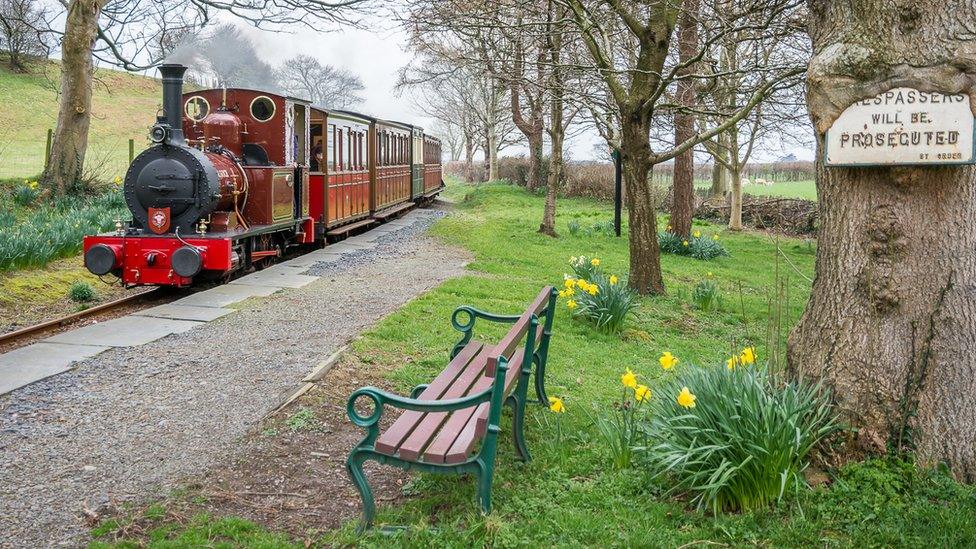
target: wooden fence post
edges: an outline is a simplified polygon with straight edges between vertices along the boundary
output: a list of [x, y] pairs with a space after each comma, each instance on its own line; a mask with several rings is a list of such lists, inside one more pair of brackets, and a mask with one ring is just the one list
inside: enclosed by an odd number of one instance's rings
[[48, 128], [47, 132], [46, 149], [44, 167], [46, 172], [50, 160], [53, 138], [53, 129]]
[[129, 145], [129, 164], [133, 163], [135, 150], [134, 143], [134, 139], [130, 138], [128, 143]]

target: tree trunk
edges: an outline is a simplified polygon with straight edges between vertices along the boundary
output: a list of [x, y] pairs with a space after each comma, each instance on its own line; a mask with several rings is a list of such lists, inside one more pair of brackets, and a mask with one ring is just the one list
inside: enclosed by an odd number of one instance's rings
[[529, 163], [526, 186], [528, 190], [534, 191], [544, 185], [548, 175], [544, 173], [542, 169], [543, 153], [543, 137], [541, 127], [539, 133], [532, 133], [527, 135], [529, 151]]
[[815, 279], [808, 306], [789, 339], [790, 373], [824, 380], [831, 389], [843, 418], [858, 431], [854, 440], [860, 448], [878, 452], [890, 449], [913, 451], [922, 464], [947, 463], [958, 479], [976, 482], [976, 222], [976, 169], [972, 166], [919, 167], [825, 168], [824, 133], [846, 106], [899, 85], [946, 93], [975, 94], [976, 56], [966, 25], [976, 19], [976, 10], [971, 0], [950, 0], [945, 4], [906, 3], [895, 0], [865, 0], [861, 2], [811, 2], [810, 30], [815, 53], [808, 74], [808, 105], [817, 134], [817, 182], [820, 216]]
[[490, 134], [488, 143], [489, 149], [489, 153], [487, 157], [488, 175], [488, 181], [496, 181], [499, 179], [498, 168], [498, 137], [495, 133]]
[[97, 30], [97, 19], [105, 0], [88, 1], [72, 0], [68, 6], [62, 50], [61, 92], [58, 118], [53, 137], [50, 157], [42, 178], [61, 196], [82, 180], [90, 123], [92, 92], [93, 60], [92, 54]]
[[649, 117], [643, 117], [635, 113], [622, 113], [621, 154], [623, 166], [626, 201], [628, 210], [630, 263], [629, 286], [642, 295], [653, 294], [663, 294], [665, 290], [661, 270], [655, 206], [648, 177], [653, 166], [650, 161], [651, 152], [649, 140]]
[[[692, 217], [694, 209], [694, 150], [690, 149], [674, 158], [673, 195], [670, 223], [673, 233], [688, 238], [691, 233]], [[695, 56], [698, 46], [698, 22], [699, 0], [683, 0], [678, 35], [679, 62], [685, 62]], [[695, 82], [688, 77], [694, 73], [694, 66], [690, 66], [678, 72], [679, 79], [677, 83], [676, 98], [678, 105], [690, 108], [695, 106]], [[677, 113], [674, 117], [675, 147], [695, 137], [695, 116], [689, 113]]]
[[722, 161], [728, 161], [727, 146], [727, 138], [724, 133], [718, 136], [719, 147], [715, 154], [721, 155], [721, 159], [716, 158], [713, 163], [712, 176], [712, 183], [710, 191], [710, 195], [712, 199], [724, 198], [729, 191], [729, 174], [728, 170]]
[[464, 178], [466, 182], [473, 182], [475, 177], [474, 174], [474, 159], [475, 149], [473, 137], [466, 134], [464, 141], [464, 151], [465, 155], [464, 168]]
[[740, 231], [743, 229], [742, 220], [742, 208], [743, 198], [741, 174], [741, 170], [737, 165], [734, 169], [729, 171], [732, 178], [730, 202], [730, 215], [728, 224], [728, 228], [733, 231]]
[[540, 233], [554, 237], [558, 236], [555, 230], [555, 221], [556, 203], [563, 166], [562, 138], [559, 138], [558, 147], [555, 138], [553, 141], [548, 175], [543, 217], [539, 230]]

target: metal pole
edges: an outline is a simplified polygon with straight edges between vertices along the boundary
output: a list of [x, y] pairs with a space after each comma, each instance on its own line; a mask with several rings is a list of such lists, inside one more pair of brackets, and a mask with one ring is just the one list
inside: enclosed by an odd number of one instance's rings
[[621, 220], [622, 198], [622, 163], [620, 149], [615, 149], [612, 154], [615, 166], [615, 186], [614, 209], [614, 221], [615, 233], [617, 237], [621, 237]]

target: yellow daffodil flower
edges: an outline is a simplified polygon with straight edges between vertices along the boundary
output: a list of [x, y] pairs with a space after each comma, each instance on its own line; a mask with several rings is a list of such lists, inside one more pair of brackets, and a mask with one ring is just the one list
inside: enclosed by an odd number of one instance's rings
[[565, 408], [562, 399], [557, 397], [549, 397], [549, 408], [552, 412], [557, 413], [565, 413]]
[[587, 288], [587, 292], [591, 295], [596, 295], [599, 293], [599, 289], [597, 285], [596, 284], [592, 284]]
[[742, 352], [739, 358], [741, 364], [746, 365], [754, 364], [756, 360], [755, 349], [752, 347], [746, 347]]
[[571, 299], [567, 302], [567, 308], [571, 310], [577, 308], [577, 302]]
[[708, 278], [712, 278], [714, 276], [712, 272], [708, 272], [707, 275]]
[[684, 240], [682, 244], [683, 244], [684, 247], [688, 247], [689, 246], [689, 242], [686, 240]]
[[712, 237], [714, 241], [718, 241], [719, 240], [719, 236], [720, 235], [716, 234]]
[[651, 391], [648, 386], [644, 385], [639, 385], [635, 390], [635, 398], [638, 402], [642, 403], [650, 400], [652, 395]]
[[567, 278], [564, 282], [564, 284], [567, 289], [571, 289], [575, 286], [576, 282], [573, 278]]
[[683, 387], [676, 400], [679, 405], [686, 408], [693, 408], [697, 405], [695, 402], [697, 397], [691, 393], [688, 387]]
[[626, 387], [636, 389], [638, 385], [636, 375], [628, 368], [625, 373], [621, 377], [621, 383]]
[[591, 265], [595, 267], [600, 265], [601, 261], [597, 258], [593, 258], [591, 261]]
[[739, 357], [738, 357], [732, 356], [734, 357], [730, 357], [727, 361], [727, 369], [731, 371], [735, 370], [736, 368], [739, 364]]
[[664, 352], [659, 359], [659, 363], [664, 370], [669, 370], [679, 363], [679, 359], [670, 352]]
[[619, 279], [618, 278], [616, 275], [612, 275], [609, 277], [609, 281], [610, 285], [616, 285]]
[[693, 237], [696, 238], [700, 238], [702, 235], [702, 233], [698, 230], [697, 230], [693, 232]]
[[120, 176], [116, 176], [114, 180], [114, 182], [116, 185], [120, 185], [123, 181], [121, 177]]
[[666, 226], [666, 230], [669, 231], [673, 230], [672, 229], [672, 224], [671, 226], [670, 224]]

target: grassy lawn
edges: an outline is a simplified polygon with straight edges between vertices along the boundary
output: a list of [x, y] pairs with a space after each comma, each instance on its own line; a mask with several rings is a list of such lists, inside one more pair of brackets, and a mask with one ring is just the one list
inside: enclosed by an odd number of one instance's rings
[[[134, 139], [137, 154], [148, 145], [147, 135], [161, 102], [161, 83], [156, 80], [115, 70], [96, 69], [93, 93], [92, 118], [86, 162], [87, 169], [103, 179], [111, 179], [124, 174], [128, 164], [128, 139]], [[53, 60], [42, 63], [36, 63], [29, 74], [12, 73], [5, 67], [0, 68], [0, 117], [4, 122], [0, 130], [0, 178], [23, 178], [37, 176], [43, 169], [47, 130], [55, 127], [57, 118], [60, 65], [58, 61]]]
[[[527, 421], [528, 446], [535, 459], [524, 464], [515, 460], [505, 417], [493, 492], [494, 512], [485, 518], [476, 510], [473, 479], [419, 475], [402, 490], [410, 497], [403, 503], [379, 506], [378, 523], [408, 527], [391, 539], [376, 530], [359, 539], [352, 523], [319, 539], [322, 545], [403, 546], [618, 546], [689, 547], [693, 545], [788, 547], [907, 546], [959, 547], [976, 545], [976, 492], [951, 481], [947, 476], [892, 459], [855, 464], [827, 472], [831, 484], [764, 511], [714, 516], [690, 509], [686, 501], [662, 496], [664, 487], [639, 466], [617, 472], [591, 419], [620, 397], [620, 374], [629, 367], [653, 388], [663, 373], [656, 358], [668, 350], [681, 360], [680, 368], [724, 362], [731, 348], [754, 343], [762, 360], [770, 357], [802, 310], [813, 272], [814, 250], [801, 240], [774, 240], [760, 233], [730, 234], [720, 227], [700, 223], [697, 227], [708, 235], [718, 234], [732, 256], [708, 262], [672, 256], [662, 258], [668, 296], [643, 299], [623, 335], [601, 335], [584, 323], [572, 320], [562, 304], [557, 314], [547, 380], [550, 395], [564, 397], [567, 413], [557, 416], [542, 406], [531, 407]], [[627, 239], [602, 236], [569, 236], [568, 223], [574, 219], [586, 224], [610, 219], [611, 205], [593, 200], [562, 200], [558, 207], [558, 240], [536, 234], [543, 200], [511, 186], [489, 184], [476, 187], [454, 185], [447, 193], [459, 201], [455, 214], [439, 222], [432, 231], [447, 242], [470, 249], [475, 256], [470, 275], [448, 282], [408, 304], [353, 344], [353, 350], [366, 364], [401, 364], [400, 356], [416, 357], [410, 364], [391, 370], [391, 380], [401, 391], [434, 378], [456, 338], [449, 322], [451, 310], [462, 303], [505, 314], [518, 313], [544, 284], [560, 284], [571, 255], [599, 257], [609, 273], [627, 274]], [[285, 539], [238, 519], [198, 517], [181, 529], [161, 524], [160, 547], [200, 542], [257, 547], [279, 546]], [[725, 303], [706, 314], [690, 306], [690, 291], [711, 272], [718, 281]], [[770, 328], [770, 318], [780, 314], [783, 329]], [[556, 418], [561, 422], [562, 441], [556, 437]]]
[[[817, 196], [815, 183], [812, 179], [807, 181], [787, 182], [774, 183], [772, 186], [750, 185], [743, 187], [743, 192], [748, 195], [790, 198], [796, 198], [817, 201]], [[710, 181], [696, 181], [696, 188], [710, 188]]]

